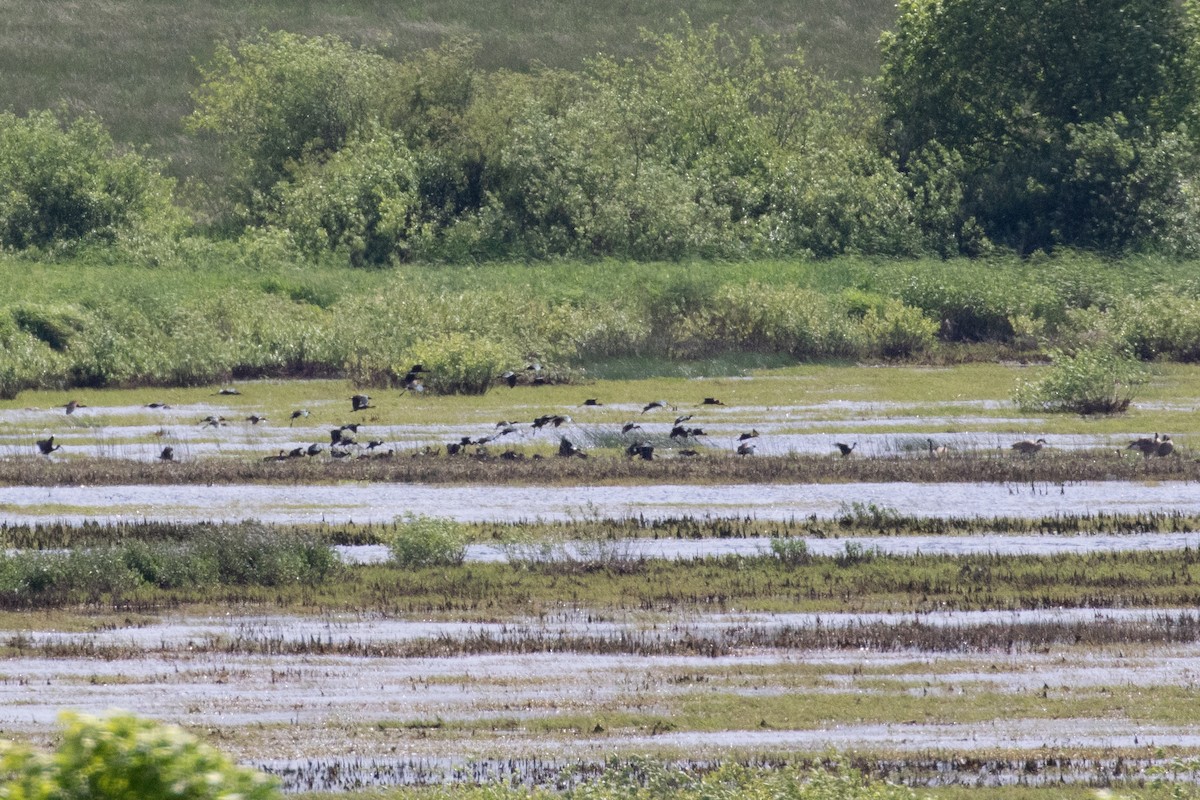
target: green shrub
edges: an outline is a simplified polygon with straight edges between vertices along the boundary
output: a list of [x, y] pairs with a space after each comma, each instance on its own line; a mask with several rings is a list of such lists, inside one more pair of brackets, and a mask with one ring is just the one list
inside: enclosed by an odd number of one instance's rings
[[1013, 398], [1024, 411], [1070, 412], [1083, 414], [1123, 412], [1127, 409], [1137, 390], [1147, 379], [1145, 367], [1128, 353], [1107, 347], [1096, 347], [1068, 355], [1059, 351], [1052, 352], [1053, 364], [1043, 378], [1036, 381], [1019, 383]]
[[326, 250], [344, 253], [353, 265], [384, 265], [395, 259], [404, 259], [419, 200], [417, 189], [417, 168], [412, 155], [399, 134], [375, 133], [351, 141], [325, 161], [306, 163], [280, 192], [280, 212], [275, 220], [290, 231], [304, 251], [311, 254]]
[[159, 227], [165, 233], [177, 226], [179, 218], [172, 201], [173, 182], [160, 174], [158, 165], [132, 153], [120, 154], [98, 119], [82, 118], [66, 124], [47, 111], [21, 118], [9, 113], [0, 114], [0, 195], [0, 245], [11, 248], [53, 250], [89, 241], [111, 244], [134, 229]]
[[802, 539], [782, 537], [773, 537], [770, 544], [772, 553], [781, 563], [790, 566], [803, 566], [812, 562], [812, 555], [806, 542]]
[[892, 299], [878, 307], [869, 309], [861, 321], [869, 349], [873, 352], [887, 358], [903, 358], [924, 352], [934, 345], [938, 328], [937, 323], [925, 316], [922, 311]]
[[461, 564], [464, 559], [467, 541], [467, 528], [462, 524], [449, 519], [409, 514], [404, 517], [390, 538], [388, 544], [393, 562], [402, 567], [416, 567]]
[[118, 713], [102, 719], [65, 711], [59, 716], [66, 729], [54, 754], [39, 753], [14, 743], [0, 743], [0, 798], [7, 800], [268, 800], [279, 796], [276, 782], [263, 773], [235, 765], [229, 758], [177, 727]]
[[857, 355], [863, 347], [861, 328], [826, 295], [811, 290], [751, 283], [747, 285], [725, 285], [716, 292], [710, 305], [692, 317], [676, 322], [687, 355], [697, 355], [724, 350], [746, 350], [787, 353], [799, 358], [822, 358]]
[[451, 332], [435, 338], [421, 340], [413, 346], [410, 358], [395, 367], [396, 374], [402, 375], [410, 364], [422, 364], [428, 372], [424, 383], [430, 390], [444, 394], [485, 394], [495, 379], [505, 371], [517, 365], [519, 358], [516, 348], [507, 344], [458, 332]]

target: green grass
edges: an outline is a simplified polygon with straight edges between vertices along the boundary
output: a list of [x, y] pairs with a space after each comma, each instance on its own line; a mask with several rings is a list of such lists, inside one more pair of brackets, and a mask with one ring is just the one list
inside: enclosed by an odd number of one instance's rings
[[[0, 598], [7, 607], [66, 608], [79, 604], [149, 613], [165, 608], [215, 609], [224, 603], [292, 611], [363, 610], [404, 617], [416, 615], [474, 620], [534, 616], [569, 608], [672, 615], [681, 612], [858, 612], [1111, 607], [1178, 608], [1200, 605], [1200, 561], [1194, 551], [1034, 556], [815, 557], [801, 566], [784, 564], [770, 555], [672, 562], [615, 556], [571, 564], [473, 564], [402, 569], [388, 564], [311, 570], [294, 579], [278, 579], [301, 557], [284, 554], [289, 561], [266, 577], [197, 578], [217, 571], [206, 553], [186, 550], [175, 555], [169, 546], [133, 548], [128, 543], [113, 550], [116, 555], [21, 555], [3, 563], [4, 594]], [[751, 633], [749, 639], [669, 645], [667, 651], [746, 646], [848, 646], [874, 641], [884, 648], [904, 642], [954, 650], [968, 643], [990, 648], [1005, 640], [1005, 628], [984, 626], [973, 633], [958, 629], [896, 630], [890, 626], [850, 631]], [[1077, 642], [1156, 641], [1167, 635], [1189, 642], [1198, 632], [1185, 624], [1173, 633], [1155, 627], [1117, 624], [1075, 633], [1050, 625], [1027, 634], [1036, 640]], [[582, 634], [527, 643], [534, 652], [545, 648], [656, 651], [655, 637], [620, 644]], [[507, 650], [511, 645], [482, 638], [474, 644], [444, 643], [449, 649]], [[437, 652], [440, 644], [428, 642], [400, 649], [397, 654]], [[121, 565], [127, 551], [155, 554], [156, 563], [139, 554], [134, 568]], [[166, 579], [135, 577], [151, 569]]]
[[732, 31], [781, 36], [805, 46], [811, 62], [842, 78], [859, 79], [875, 74], [879, 61], [875, 40], [895, 20], [894, 4], [881, 0], [862, 3], [828, 0], [800, 5], [772, 0], [737, 3], [725, 0], [686, 3], [666, 8], [647, 0], [620, 3], [540, 2], [512, 4], [504, 7], [453, 0], [396, 4], [377, 0], [348, 0], [338, 3], [285, 2], [182, 4], [165, 0], [117, 0], [67, 5], [43, 1], [27, 3], [0, 2], [5, 23], [0, 29], [0, 79], [5, 87], [5, 104], [18, 112], [66, 103], [72, 110], [95, 110], [111, 127], [118, 140], [149, 147], [152, 154], [171, 158], [176, 175], [205, 175], [213, 172], [212, 152], [183, 135], [180, 121], [191, 109], [189, 93], [198, 80], [195, 65], [210, 59], [215, 42], [230, 44], [261, 29], [283, 29], [310, 35], [335, 34], [398, 56], [435, 45], [447, 37], [476, 36], [482, 41], [481, 67], [524, 69], [535, 63], [574, 69], [599, 51], [627, 57], [640, 51], [639, 29], [663, 31], [675, 15], [686, 12], [697, 26], [718, 22]]

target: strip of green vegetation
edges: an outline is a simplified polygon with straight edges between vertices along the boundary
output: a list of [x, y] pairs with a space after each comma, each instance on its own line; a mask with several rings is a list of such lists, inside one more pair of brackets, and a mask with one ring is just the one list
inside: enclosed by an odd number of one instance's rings
[[[551, 266], [495, 264], [485, 269], [445, 269], [410, 265], [402, 272], [370, 272], [310, 264], [300, 271], [282, 254], [255, 260], [231, 246], [205, 243], [175, 265], [155, 269], [99, 264], [82, 257], [66, 264], [37, 264], [15, 256], [0, 256], [0, 270], [9, 286], [0, 310], [0, 397], [35, 388], [205, 384], [250, 376], [343, 376], [362, 384], [400, 384], [412, 363], [425, 361], [430, 389], [454, 390], [472, 380], [493, 380], [510, 368], [529, 381], [525, 368], [534, 352], [549, 382], [583, 380], [593, 362], [601, 374], [635, 379], [682, 372], [676, 361], [692, 359], [692, 375], [719, 375], [800, 360], [909, 358], [931, 364], [1038, 353], [1048, 346], [1072, 348], [1102, 341], [1145, 359], [1163, 357], [1191, 361], [1199, 351], [1200, 303], [1177, 292], [1191, 280], [1193, 264], [1147, 259], [1106, 262], [1080, 255], [1040, 264], [1000, 259], [983, 269], [968, 261], [874, 262], [850, 257], [831, 262], [690, 263], [683, 265], [570, 262]], [[847, 367], [841, 372], [797, 371], [815, 394], [851, 400], [864, 389], [875, 388], [874, 401], [1011, 400], [1020, 374], [1011, 369], [979, 374], [981, 382], [955, 381], [951, 374], [857, 376]], [[889, 337], [904, 332], [872, 326], [868, 318], [897, 303], [929, 322], [953, 320], [902, 353], [890, 351]], [[1133, 402], [1172, 392], [1179, 373], [1166, 370], [1164, 386], [1144, 386]], [[729, 393], [749, 396], [770, 390], [728, 385]], [[638, 389], [652, 396], [659, 386], [646, 385]]]
[[[678, 484], [968, 483], [1050, 484], [1055, 492], [1066, 483], [1089, 481], [1200, 481], [1200, 461], [1178, 456], [1147, 461], [1106, 451], [1021, 456], [1007, 449], [939, 459], [912, 457], [843, 459], [824, 456], [756, 456], [744, 458], [727, 451], [646, 461], [614, 453], [585, 459], [532, 456], [517, 451], [453, 456], [416, 454], [331, 460], [302, 457], [248, 461], [214, 458], [167, 464], [100, 458], [47, 459], [33, 456], [0, 460], [0, 484], [19, 486], [83, 485], [262, 484], [307, 485], [352, 482], [378, 482], [440, 484], [501, 484], [547, 486]], [[868, 506], [862, 512], [874, 515]]]
[[189, 590], [204, 592], [221, 592], [233, 587], [269, 587], [319, 584], [335, 572], [340, 563], [330, 547], [302, 535], [281, 535], [249, 523], [201, 533], [179, 542], [128, 539], [119, 544], [66, 551], [21, 551], [0, 555], [0, 606], [11, 608], [68, 606], [83, 603], [120, 605], [139, 602], [144, 593], [153, 596], [156, 591]]
[[950, 691], [922, 691], [920, 687], [898, 687], [887, 692], [858, 685], [852, 691], [768, 692], [758, 696], [714, 690], [685, 694], [656, 693], [643, 699], [631, 696], [602, 702], [586, 714], [556, 712], [526, 717], [496, 716], [451, 721], [395, 720], [395, 727], [434, 727], [450, 735], [503, 730], [543, 735], [555, 734], [607, 736], [688, 731], [807, 730], [852, 725], [938, 724], [971, 726], [1003, 720], [1120, 719], [1149, 725], [1188, 726], [1194, 723], [1193, 705], [1200, 699], [1200, 690], [1166, 686], [1143, 687], [1101, 686], [1075, 691], [1065, 687], [1034, 691], [1001, 691], [969, 684]]
[[[369, 610], [390, 615], [482, 619], [536, 616], [568, 608], [650, 613], [703, 612], [904, 611], [1070, 608], [1093, 607], [1179, 608], [1200, 605], [1200, 556], [1193, 550], [1026, 556], [884, 556], [851, 542], [837, 557], [798, 557], [784, 548], [781, 556], [727, 557], [675, 562], [628, 557], [617, 547], [588, 561], [491, 563], [403, 568], [386, 564], [334, 569], [331, 554], [308, 543], [259, 544], [270, 537], [256, 532], [211, 556], [206, 549], [222, 546], [202, 540], [168, 561], [169, 547], [134, 542], [98, 551], [10, 555], [3, 560], [3, 604], [9, 607], [50, 607], [83, 604], [147, 613], [166, 607], [210, 608], [225, 602], [307, 612], [318, 610]], [[878, 638], [885, 647], [905, 640], [987, 647], [1003, 641], [1004, 625], [969, 634], [915, 624], [901, 632], [893, 626], [847, 632], [783, 630], [720, 642], [717, 646], [834, 646]], [[1078, 634], [1051, 623], [1038, 635], [1054, 641], [1069, 635], [1079, 641], [1191, 639], [1200, 623], [1184, 619], [1163, 629], [1113, 624], [1094, 631], [1084, 625]], [[555, 634], [544, 641], [528, 640], [531, 648], [622, 648], [586, 634], [564, 638]], [[506, 650], [514, 644], [480, 639], [478, 648]], [[656, 637], [648, 635], [642, 645], [654, 649]], [[462, 649], [457, 641], [446, 640], [445, 648]], [[437, 642], [420, 645], [436, 652]], [[266, 548], [270, 559], [254, 548]]]
[[[834, 538], [860, 535], [881, 536], [932, 535], [952, 537], [993, 533], [1042, 535], [1176, 533], [1200, 530], [1200, 517], [1173, 512], [1137, 514], [1065, 514], [1038, 518], [986, 517], [936, 518], [903, 516], [877, 506], [859, 504], [833, 520], [762, 520], [746, 518], [606, 519], [581, 518], [564, 522], [462, 523], [455, 525], [464, 543], [486, 543], [509, 547], [515, 559], [544, 546], [551, 552], [562, 542], [577, 542], [598, 553], [621, 553], [625, 539], [726, 539], [771, 538], [779, 540], [775, 555], [785, 557], [789, 550], [787, 543], [805, 538]], [[212, 537], [237, 536], [244, 524], [208, 523], [135, 522], [103, 523], [93, 521], [78, 525], [56, 522], [14, 525], [0, 522], [0, 546], [17, 549], [54, 549], [107, 546], [129, 542], [184, 542]], [[387, 524], [357, 523], [289, 526], [254, 523], [253, 528], [283, 539], [297, 532], [318, 541], [341, 545], [389, 544], [409, 524], [406, 518]]]

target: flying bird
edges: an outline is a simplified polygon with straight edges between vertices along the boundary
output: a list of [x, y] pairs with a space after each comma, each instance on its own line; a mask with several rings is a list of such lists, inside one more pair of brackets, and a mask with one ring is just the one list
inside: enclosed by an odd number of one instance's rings
[[308, 417], [310, 412], [306, 409], [298, 409], [291, 412], [289, 426], [293, 424], [296, 419]]
[[755, 429], [753, 429], [749, 432], [745, 432], [739, 435], [738, 440], [739, 442], [743, 442], [753, 438], [756, 438], [760, 436], [759, 432]]
[[655, 400], [657, 401], [652, 401], [645, 406], [642, 411], [643, 414], [647, 412], [655, 409], [669, 407], [669, 403], [664, 400]]
[[843, 457], [847, 457], [851, 455], [854, 450], [857, 446], [857, 442], [850, 445], [840, 442], [835, 442], [835, 446]]
[[62, 446], [54, 444], [54, 436], [52, 435], [46, 439], [37, 441], [36, 444], [41, 454], [45, 455], [49, 455], [56, 450], [62, 449]]
[[74, 399], [64, 405], [66, 415], [72, 414], [77, 408], [86, 408], [86, 405]]

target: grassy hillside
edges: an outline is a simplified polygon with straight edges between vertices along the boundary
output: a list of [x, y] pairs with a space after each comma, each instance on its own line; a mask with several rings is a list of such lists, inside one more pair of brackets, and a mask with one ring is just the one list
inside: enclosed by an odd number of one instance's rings
[[220, 0], [190, 4], [168, 0], [102, 0], [92, 3], [19, 2], [0, 0], [0, 106], [20, 113], [65, 103], [70, 109], [95, 111], [105, 120], [117, 140], [147, 146], [153, 155], [170, 158], [174, 175], [206, 174], [208, 155], [183, 135], [179, 120], [191, 110], [189, 93], [196, 82], [195, 64], [209, 58], [215, 42], [232, 42], [262, 29], [283, 29], [306, 34], [332, 33], [399, 55], [436, 44], [448, 36], [475, 35], [483, 42], [481, 67], [523, 68], [535, 62], [557, 67], [574, 67], [598, 51], [630, 55], [639, 49], [639, 28], [662, 32], [679, 13], [686, 13], [697, 26], [717, 22], [730, 30], [779, 35], [804, 46], [812, 63], [839, 77], [856, 80], [873, 74], [878, 64], [875, 42], [881, 30], [890, 25], [896, 11], [892, 0], [789, 2], [778, 0], [692, 0], [673, 6], [642, 0], [595, 3], [584, 0], [536, 0], [532, 2], [477, 3], [460, 0], [348, 0], [324, 3], [277, 0], [249, 3]]

